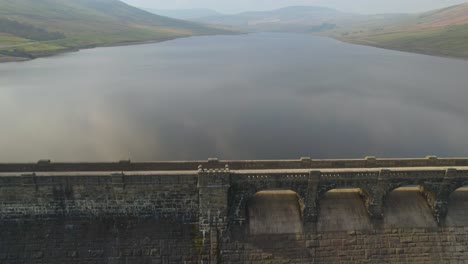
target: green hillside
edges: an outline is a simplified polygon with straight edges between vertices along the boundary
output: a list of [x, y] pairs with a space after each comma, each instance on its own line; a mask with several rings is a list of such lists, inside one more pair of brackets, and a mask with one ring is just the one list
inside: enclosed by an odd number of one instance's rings
[[434, 55], [457, 57], [468, 57], [468, 25], [462, 25], [460, 26], [450, 26], [445, 28], [441, 28], [419, 31], [405, 31], [391, 32], [379, 34], [374, 34], [366, 36], [362, 36], [348, 39], [353, 42], [403, 51], [413, 52]]
[[0, 32], [5, 34], [9, 34], [28, 39], [40, 41], [53, 40], [66, 38], [64, 34], [57, 32], [49, 32], [45, 30], [35, 27], [31, 25], [20, 23], [16, 21], [8, 19], [4, 19], [0, 18]]
[[150, 13], [128, 5], [118, 0], [0, 0], [0, 55], [11, 57], [30, 58], [83, 48], [147, 41], [160, 41], [180, 37], [196, 35], [231, 33], [222, 29], [210, 27], [201, 24], [163, 17]]
[[329, 32], [330, 35], [350, 42], [404, 51], [435, 55], [468, 58], [468, 3], [451, 7], [420, 14], [403, 16], [396, 20], [384, 20], [377, 24], [370, 22], [366, 25], [355, 23], [350, 23], [333, 32]]
[[219, 16], [222, 15], [222, 14], [210, 9], [204, 9], [200, 8], [196, 9], [162, 9], [147, 8], [143, 9], [146, 10], [150, 12], [155, 14], [173, 18], [187, 20], [192, 20], [205, 17]]

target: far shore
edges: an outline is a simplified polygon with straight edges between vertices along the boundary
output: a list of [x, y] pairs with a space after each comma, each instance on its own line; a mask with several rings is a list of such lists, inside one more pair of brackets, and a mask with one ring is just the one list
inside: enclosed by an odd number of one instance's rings
[[[77, 52], [81, 50], [91, 49], [105, 47], [112, 47], [127, 46], [149, 44], [154, 43], [158, 43], [183, 38], [187, 38], [197, 36], [208, 36], [206, 35], [193, 35], [189, 36], [185, 36], [169, 38], [161, 40], [130, 41], [120, 42], [101, 45], [93, 45], [73, 48], [67, 49], [63, 49], [55, 51], [31, 54], [31, 58], [25, 57], [21, 57], [5, 56], [0, 54], [0, 63], [17, 62], [21, 62], [33, 60], [39, 58], [50, 57], [68, 53], [73, 52]], [[320, 34], [316, 36], [326, 37], [335, 39], [342, 42], [351, 44], [367, 46], [384, 49], [397, 51], [415, 54], [419, 54], [431, 56], [449, 58], [453, 59], [468, 60], [468, 54], [466, 57], [460, 56], [453, 56], [441, 54], [434, 51], [413, 50], [401, 49], [377, 43], [371, 42], [355, 39], [350, 38], [346, 38], [330, 35], [322, 35]], [[240, 34], [248, 34], [246, 33], [237, 33]]]
[[367, 46], [383, 49], [396, 51], [414, 54], [417, 54], [430, 56], [446, 58], [464, 60], [468, 60], [468, 53], [467, 56], [452, 56], [439, 53], [437, 51], [421, 50], [413, 50], [398, 48], [373, 42], [366, 41], [362, 40], [347, 38], [339, 37], [331, 35], [330, 36], [326, 36], [337, 40], [342, 42], [351, 44]]
[[[31, 58], [26, 57], [22, 57], [2, 56], [0, 53], [0, 63], [15, 62], [21, 62], [33, 60], [39, 58], [50, 57], [73, 52], [77, 52], [81, 50], [91, 49], [103, 47], [114, 47], [121, 46], [140, 45], [144, 44], [157, 43], [161, 42], [168, 41], [180, 38], [185, 38], [183, 37], [178, 37], [174, 38], [160, 40], [136, 41], [129, 41], [109, 44], [103, 45], [96, 45], [67, 49], [63, 49], [55, 51], [49, 52], [31, 54]], [[189, 37], [191, 36], [186, 36]]]
[[[31, 53], [31, 57], [19, 57], [5, 56], [0, 53], [0, 63], [15, 62], [21, 62], [33, 60], [39, 58], [50, 57], [72, 52], [77, 52], [81, 50], [92, 49], [96, 48], [109, 47], [129, 46], [134, 45], [141, 45], [154, 43], [158, 43], [177, 39], [193, 37], [198, 36], [209, 36], [222, 35], [220, 34], [214, 34], [212, 35], [193, 35], [183, 36], [157, 40], [133, 41], [128, 41], [98, 45], [90, 45], [86, 46], [67, 49], [62, 49], [54, 51], [40, 53], [40, 52], [32, 54]], [[244, 33], [237, 33], [240, 34], [246, 34]]]

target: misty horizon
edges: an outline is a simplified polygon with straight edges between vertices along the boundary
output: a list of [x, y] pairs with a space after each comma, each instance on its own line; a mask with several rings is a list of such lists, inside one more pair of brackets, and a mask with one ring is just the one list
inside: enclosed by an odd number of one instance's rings
[[251, 1], [247, 0], [235, 1], [221, 1], [207, 0], [185, 1], [174, 1], [169, 3], [161, 0], [121, 0], [124, 2], [133, 6], [141, 8], [147, 8], [165, 10], [174, 10], [207, 9], [226, 14], [233, 14], [251, 11], [265, 11], [283, 8], [293, 6], [308, 6], [325, 7], [335, 9], [339, 11], [352, 13], [365, 14], [394, 13], [418, 13], [465, 3], [468, 3], [468, 1], [462, 0], [447, 0], [443, 1], [429, 0], [418, 0], [409, 2], [401, 0], [392, 1], [384, 0], [360, 0], [350, 3], [344, 0], [289, 0], [280, 2], [276, 1]]

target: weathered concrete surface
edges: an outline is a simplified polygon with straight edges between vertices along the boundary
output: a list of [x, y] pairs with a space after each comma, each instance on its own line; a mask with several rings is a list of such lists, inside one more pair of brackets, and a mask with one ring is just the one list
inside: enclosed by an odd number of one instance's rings
[[403, 188], [398, 188], [387, 195], [385, 202], [384, 216], [383, 220], [385, 228], [436, 228], [437, 224], [427, 203], [427, 202], [420, 193], [418, 187], [401, 187]]
[[468, 227], [468, 187], [464, 187], [466, 188], [461, 188], [451, 194], [448, 205], [448, 212], [446, 222], [446, 226], [463, 226]]
[[250, 234], [254, 235], [261, 234], [294, 234], [303, 232], [303, 227], [300, 212], [300, 206], [297, 194], [291, 191], [265, 191], [257, 193], [248, 203], [249, 226]]
[[[387, 197], [385, 203], [383, 220], [376, 223], [371, 222], [365, 209], [362, 198], [357, 189], [336, 189], [328, 192], [322, 197], [320, 214], [316, 226], [312, 226], [313, 231], [306, 235], [299, 234], [293, 235], [255, 235], [222, 246], [222, 260], [226, 263], [356, 263], [438, 263], [468, 263], [468, 217], [468, 188], [462, 188], [451, 195], [447, 225], [452, 227], [438, 227], [431, 213], [429, 206], [417, 187], [401, 187], [391, 192]], [[270, 197], [269, 201], [275, 201]]]
[[320, 212], [317, 224], [317, 229], [319, 232], [338, 231], [361, 230], [372, 230], [372, 226], [358, 189], [344, 189], [342, 190], [332, 190], [326, 193], [322, 199], [320, 207]]
[[417, 264], [466, 263], [468, 259], [466, 232], [465, 228], [447, 228], [433, 229], [418, 228], [414, 229], [406, 228], [402, 229], [374, 229], [368, 232], [358, 231], [321, 232], [301, 237], [295, 236], [269, 236], [241, 241], [233, 241], [223, 244], [221, 250], [221, 259], [223, 263], [308, 263], [373, 263], [377, 264], [386, 263], [413, 263]]
[[[362, 199], [357, 189], [343, 189], [341, 190], [333, 190], [326, 193], [321, 202], [320, 213], [317, 224], [318, 231], [336, 231], [359, 230], [372, 230], [373, 226], [370, 220], [363, 204]], [[385, 201], [384, 211], [382, 224], [384, 228], [436, 228], [437, 224], [426, 201], [419, 191], [418, 187], [400, 187], [388, 194]], [[453, 194], [453, 197], [449, 211], [451, 214], [448, 225], [461, 226], [468, 224], [468, 215], [465, 211], [468, 207], [463, 196], [467, 194], [460, 191]]]

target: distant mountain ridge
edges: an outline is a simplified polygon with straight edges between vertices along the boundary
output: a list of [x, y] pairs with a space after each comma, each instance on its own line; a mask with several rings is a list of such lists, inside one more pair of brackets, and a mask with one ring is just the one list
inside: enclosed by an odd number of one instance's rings
[[224, 14], [222, 14], [214, 10], [208, 9], [201, 9], [203, 8], [195, 9], [162, 9], [146, 8], [142, 8], [142, 9], [158, 15], [174, 18], [178, 19], [189, 20], [195, 19], [212, 16], [220, 16]]
[[385, 14], [365, 15], [345, 13], [325, 7], [307, 6], [294, 6], [268, 11], [245, 12], [233, 15], [213, 16], [196, 19], [195, 21], [216, 25], [222, 25], [254, 32], [261, 31], [274, 31], [312, 33], [333, 37], [344, 41], [390, 49], [435, 55], [468, 58], [468, 3], [458, 5], [418, 14]]
[[253, 11], [243, 12], [238, 15], [261, 15], [270, 14], [283, 16], [287, 16], [298, 17], [298, 16], [303, 17], [306, 15], [315, 14], [322, 14], [326, 13], [333, 14], [341, 13], [334, 9], [326, 7], [316, 6], [287, 6], [289, 7], [284, 7], [276, 9], [264, 11]]
[[268, 11], [259, 11], [245, 12], [233, 15], [214, 16], [197, 19], [195, 21], [211, 24], [217, 24], [234, 27], [238, 27], [245, 30], [256, 31], [307, 31], [311, 28], [315, 28], [325, 23], [333, 22], [336, 19], [349, 16], [350, 15], [330, 8], [314, 6], [291, 6]]
[[[279, 31], [321, 34], [349, 42], [386, 48], [427, 54], [468, 58], [468, 3], [419, 14], [390, 14], [362, 15], [345, 13], [331, 8], [312, 6], [292, 6], [269, 11], [259, 11], [245, 12], [233, 15], [223, 15], [207, 9], [171, 10], [152, 10], [152, 13], [128, 5], [118, 0], [0, 0], [0, 61], [22, 58], [31, 58], [90, 47], [150, 41], [159, 41], [187, 36], [213, 34], [230, 34], [238, 30], [255, 32], [262, 31]], [[192, 17], [190, 22], [154, 14], [155, 12], [167, 15], [178, 16]]]
[[196, 35], [231, 33], [223, 29], [211, 27], [196, 23], [156, 15], [129, 5], [117, 0], [0, 0], [0, 21], [9, 21], [23, 25], [23, 28], [35, 28], [44, 32], [61, 34], [65, 37], [56, 40], [38, 41], [34, 38], [16, 34], [14, 30], [0, 32], [0, 55], [12, 57], [21, 57], [30, 58], [89, 47], [121, 44], [126, 43], [150, 41], [159, 41], [181, 37]]

